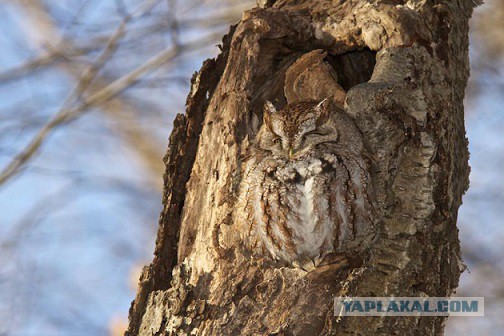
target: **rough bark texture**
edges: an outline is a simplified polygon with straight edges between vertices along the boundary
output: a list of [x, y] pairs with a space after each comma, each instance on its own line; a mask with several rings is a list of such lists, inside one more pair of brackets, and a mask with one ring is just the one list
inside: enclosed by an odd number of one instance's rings
[[[144, 271], [137, 296], [130, 311], [129, 335], [390, 335], [398, 334], [442, 335], [444, 318], [429, 317], [387, 318], [339, 318], [333, 315], [333, 296], [450, 296], [456, 287], [462, 267], [456, 222], [462, 195], [468, 185], [468, 153], [464, 127], [463, 100], [468, 71], [468, 22], [473, 6], [470, 0], [433, 1], [349, 0], [281, 0], [260, 2], [262, 8], [251, 9], [224, 40], [221, 55], [215, 60], [208, 61], [194, 78], [186, 115], [177, 117], [166, 158], [165, 192], [154, 261]], [[344, 103], [345, 109], [359, 127], [373, 163], [372, 179], [380, 220], [378, 236], [365, 254], [343, 258], [339, 262], [307, 272], [296, 268], [276, 267], [266, 261], [251, 259], [242, 253], [233, 222], [233, 210], [241, 177], [241, 155], [255, 134], [265, 99], [272, 100], [278, 107], [297, 100], [324, 98], [331, 95], [336, 103]]]

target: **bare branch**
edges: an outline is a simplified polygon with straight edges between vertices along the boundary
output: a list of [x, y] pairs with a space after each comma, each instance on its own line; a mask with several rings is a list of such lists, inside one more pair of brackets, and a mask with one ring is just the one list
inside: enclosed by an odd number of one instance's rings
[[[53, 129], [76, 118], [91, 107], [101, 105], [101, 109], [114, 118], [123, 118], [126, 113], [130, 118], [137, 117], [138, 110], [131, 106], [131, 102], [125, 103], [118, 99], [118, 94], [134, 84], [144, 75], [172, 59], [182, 52], [207, 45], [208, 41], [220, 39], [220, 34], [214, 34], [188, 44], [176, 45], [163, 51], [128, 74], [112, 82], [104, 76], [96, 77], [98, 72], [115, 49], [117, 41], [124, 35], [126, 25], [131, 19], [140, 17], [157, 5], [160, 1], [152, 0], [141, 4], [130, 16], [126, 16], [118, 29], [109, 39], [108, 44], [100, 57], [81, 74], [71, 63], [61, 63], [62, 69], [78, 79], [78, 83], [72, 93], [68, 97], [60, 110], [37, 134], [26, 148], [21, 151], [4, 169], [0, 174], [0, 185], [13, 176], [34, 156]], [[158, 176], [162, 171], [161, 150], [152, 136], [139, 127], [118, 130], [121, 134], [138, 154], [153, 176]], [[29, 11], [28, 17], [33, 19], [33, 26], [43, 26], [47, 40], [57, 40], [60, 35], [50, 15], [40, 1], [27, 1], [24, 8]], [[56, 47], [47, 46], [46, 42], [41, 43], [51, 50], [50, 55], [59, 55], [60, 50], [72, 50], [76, 48], [70, 40], [62, 39]], [[78, 106], [72, 106], [76, 98], [80, 98]], [[35, 36], [35, 44], [40, 44], [40, 38]], [[156, 183], [156, 188], [160, 189], [160, 183]], [[85, 92], [90, 93], [83, 98]], [[22, 0], [23, 4], [28, 0]]]
[[4, 184], [9, 178], [17, 174], [22, 167], [33, 157], [50, 134], [52, 130], [59, 126], [74, 120], [83, 112], [90, 108], [106, 101], [120, 93], [138, 80], [143, 76], [176, 57], [181, 52], [195, 49], [199, 47], [209, 40], [215, 40], [219, 34], [212, 34], [205, 37], [181, 46], [175, 49], [171, 47], [161, 52], [142, 65], [135, 69], [131, 72], [109, 84], [101, 90], [92, 94], [84, 99], [83, 103], [73, 108], [64, 108], [57, 113], [38, 133], [24, 150], [19, 153], [0, 173], [0, 185]]

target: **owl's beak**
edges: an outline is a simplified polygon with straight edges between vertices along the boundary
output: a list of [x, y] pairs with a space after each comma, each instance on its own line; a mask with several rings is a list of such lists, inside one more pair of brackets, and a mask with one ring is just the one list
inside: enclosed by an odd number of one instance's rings
[[289, 158], [292, 158], [293, 157], [295, 153], [293, 148], [291, 147], [289, 147], [289, 151], [288, 152]]

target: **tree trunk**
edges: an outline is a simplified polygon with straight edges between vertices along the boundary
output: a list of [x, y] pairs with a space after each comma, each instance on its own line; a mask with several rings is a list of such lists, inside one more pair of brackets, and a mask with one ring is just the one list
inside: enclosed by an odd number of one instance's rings
[[[224, 39], [221, 55], [214, 60], [208, 60], [194, 77], [187, 103], [187, 113], [176, 118], [166, 159], [165, 190], [154, 261], [143, 271], [137, 296], [130, 311], [129, 335], [390, 335], [394, 334], [437, 335], [443, 333], [444, 317], [338, 317], [333, 314], [333, 298], [343, 296], [450, 296], [454, 291], [464, 267], [461, 261], [456, 219], [462, 196], [468, 185], [468, 153], [464, 127], [463, 98], [468, 74], [468, 21], [474, 5], [470, 0], [395, 1], [385, 0], [278, 0], [261, 2], [260, 8], [249, 10]], [[296, 267], [282, 267], [247, 256], [237, 235], [233, 212], [241, 179], [242, 155], [255, 135], [265, 101], [269, 100], [280, 106], [296, 101], [329, 97], [342, 105], [361, 131], [364, 144], [372, 162], [371, 186], [379, 224], [373, 241], [365, 252], [344, 256], [337, 262], [306, 271]]]

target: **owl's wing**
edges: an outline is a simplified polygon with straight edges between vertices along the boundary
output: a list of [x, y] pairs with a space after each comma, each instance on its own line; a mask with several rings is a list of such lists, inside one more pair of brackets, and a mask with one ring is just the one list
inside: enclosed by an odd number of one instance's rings
[[350, 174], [344, 163], [340, 160], [336, 160], [333, 164], [333, 173], [328, 175], [328, 180], [325, 187], [326, 198], [328, 203], [328, 214], [329, 220], [335, 225], [334, 236], [334, 248], [338, 250], [342, 249], [347, 241], [353, 237], [353, 204], [352, 204], [354, 196], [351, 186], [351, 181]]
[[371, 234], [374, 230], [375, 222], [375, 211], [369, 195], [370, 186], [369, 163], [364, 156], [348, 155], [344, 155], [338, 160], [336, 170], [336, 180], [333, 184], [337, 201], [336, 208], [339, 217], [342, 221], [340, 227], [338, 239], [339, 247], [345, 250], [351, 250], [363, 248], [364, 243], [372, 240]]

